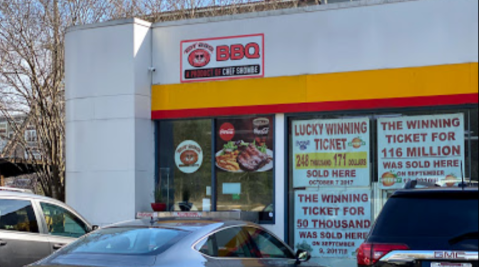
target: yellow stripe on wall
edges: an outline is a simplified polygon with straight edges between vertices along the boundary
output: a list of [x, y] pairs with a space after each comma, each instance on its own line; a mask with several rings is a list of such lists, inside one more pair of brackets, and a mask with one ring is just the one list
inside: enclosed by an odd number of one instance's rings
[[155, 85], [152, 89], [152, 111], [158, 111], [192, 109], [233, 107], [266, 105], [329, 102], [359, 100], [382, 99], [448, 95], [471, 94], [478, 93], [478, 63], [461, 64], [380, 70], [295, 76], [242, 80], [163, 85]]

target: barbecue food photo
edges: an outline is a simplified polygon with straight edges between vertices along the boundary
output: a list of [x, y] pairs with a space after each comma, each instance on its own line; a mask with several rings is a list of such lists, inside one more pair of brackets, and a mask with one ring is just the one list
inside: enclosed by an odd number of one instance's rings
[[246, 172], [267, 171], [273, 168], [271, 166], [266, 166], [272, 162], [272, 151], [267, 148], [266, 143], [259, 147], [256, 142], [250, 143], [246, 143], [242, 141], [232, 141], [225, 144], [222, 150], [216, 154], [216, 165], [224, 171], [237, 173], [238, 172]]
[[239, 154], [239, 150], [233, 151], [235, 152], [229, 151], [225, 152], [224, 155], [217, 156], [216, 159], [218, 166], [226, 170], [230, 171], [235, 172], [240, 170], [240, 167], [237, 161], [237, 158]]
[[238, 156], [238, 162], [242, 170], [249, 172], [253, 172], [257, 171], [272, 161], [272, 157], [271, 157], [265, 153], [263, 153], [257, 148], [255, 144], [250, 144], [246, 148], [242, 148], [242, 152]]

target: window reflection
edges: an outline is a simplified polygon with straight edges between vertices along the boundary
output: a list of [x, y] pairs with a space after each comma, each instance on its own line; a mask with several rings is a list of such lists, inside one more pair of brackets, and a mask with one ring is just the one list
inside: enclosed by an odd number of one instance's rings
[[158, 181], [162, 192], [162, 196], [167, 205], [169, 211], [207, 211], [211, 208], [207, 205], [211, 202], [211, 195], [210, 191], [212, 183], [211, 161], [212, 121], [208, 120], [194, 120], [164, 121], [160, 122], [159, 157], [160, 167]]

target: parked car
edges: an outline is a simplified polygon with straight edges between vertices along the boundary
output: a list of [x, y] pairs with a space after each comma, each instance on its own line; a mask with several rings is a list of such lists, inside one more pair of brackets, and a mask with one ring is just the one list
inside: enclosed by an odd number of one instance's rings
[[16, 188], [10, 187], [4, 186], [6, 187], [0, 187], [0, 191], [5, 191], [14, 192], [25, 193], [34, 194], [32, 190], [28, 189]]
[[289, 247], [268, 231], [257, 225], [245, 222], [235, 221], [168, 219], [160, 219], [158, 220], [138, 220], [106, 227], [85, 236], [54, 254], [32, 266], [78, 266], [150, 267], [238, 267], [242, 266], [255, 267], [265, 266], [286, 267], [300, 266], [310, 267], [319, 265], [308, 263], [311, 257], [307, 251], [299, 251], [295, 254]]
[[430, 186], [420, 185], [421, 189], [414, 189], [417, 183], [407, 189], [398, 191], [389, 199], [384, 208], [365, 243], [358, 249], [358, 266], [389, 267], [398, 266], [409, 267], [478, 267], [479, 235], [478, 231], [479, 225], [478, 213], [479, 193], [477, 187], [461, 188], [442, 188], [437, 185]]
[[79, 214], [62, 202], [49, 198], [28, 193], [22, 193], [17, 190], [12, 190], [4, 187], [0, 192], [0, 267], [21, 267], [39, 260], [49, 255], [67, 244], [71, 243], [79, 237], [92, 231], [93, 227]]

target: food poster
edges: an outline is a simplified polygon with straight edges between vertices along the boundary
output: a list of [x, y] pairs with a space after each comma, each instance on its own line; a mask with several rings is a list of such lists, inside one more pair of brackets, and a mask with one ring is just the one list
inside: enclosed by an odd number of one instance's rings
[[370, 185], [370, 123], [369, 118], [360, 118], [356, 119], [326, 120], [316, 120], [294, 121], [292, 125], [293, 145], [293, 177], [294, 187], [358, 187]]
[[274, 145], [274, 116], [261, 116], [259, 117], [253, 117], [237, 119], [217, 119], [216, 124], [217, 137], [216, 144], [216, 163], [217, 169], [223, 172], [234, 173], [245, 173], [272, 172], [274, 165], [274, 155], [273, 151]]
[[325, 189], [320, 192], [310, 191], [295, 191], [295, 250], [302, 249], [308, 251], [316, 258], [355, 258], [357, 250], [367, 237], [372, 225], [371, 198], [371, 190], [365, 189], [349, 189], [345, 190], [333, 189]]
[[412, 116], [393, 118], [383, 118], [378, 120], [378, 131], [379, 183], [381, 189], [401, 189], [411, 180], [417, 180], [423, 182], [438, 184], [442, 186], [454, 186], [461, 182], [465, 163], [465, 130], [463, 114], [452, 114], [448, 115]]

